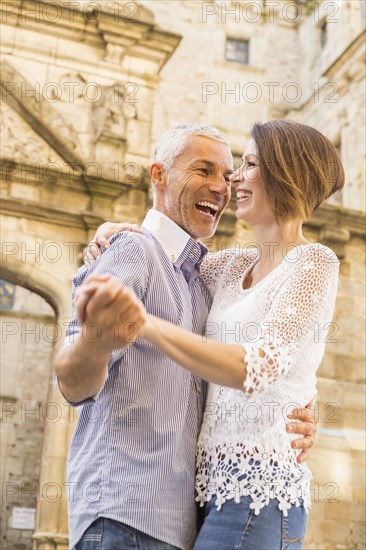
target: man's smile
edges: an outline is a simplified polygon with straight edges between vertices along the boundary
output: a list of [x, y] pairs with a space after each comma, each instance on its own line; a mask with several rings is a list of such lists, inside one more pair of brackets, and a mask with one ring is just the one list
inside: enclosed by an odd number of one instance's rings
[[195, 204], [195, 208], [201, 213], [214, 219], [219, 211], [220, 210], [220, 206], [210, 201], [199, 201], [199, 202]]

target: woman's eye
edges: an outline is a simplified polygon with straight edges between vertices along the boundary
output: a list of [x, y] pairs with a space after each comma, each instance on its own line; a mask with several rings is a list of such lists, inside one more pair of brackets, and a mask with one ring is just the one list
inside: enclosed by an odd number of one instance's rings
[[247, 161], [244, 165], [244, 167], [253, 167], [257, 166], [256, 163], [248, 161], [248, 163]]

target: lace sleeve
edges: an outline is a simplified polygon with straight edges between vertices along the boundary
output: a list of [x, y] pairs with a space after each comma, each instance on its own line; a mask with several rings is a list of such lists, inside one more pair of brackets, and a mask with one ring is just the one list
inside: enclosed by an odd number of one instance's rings
[[216, 292], [217, 284], [225, 268], [228, 263], [234, 256], [236, 252], [234, 249], [226, 249], [215, 253], [208, 253], [204, 259], [201, 265], [200, 270], [200, 277], [202, 281], [209, 290], [212, 295]]
[[321, 245], [301, 248], [300, 257], [294, 259], [298, 249], [294, 249], [284, 258], [287, 262], [285, 279], [282, 287], [273, 297], [269, 296], [269, 306], [265, 317], [259, 328], [259, 339], [254, 343], [244, 343], [245, 352], [244, 359], [247, 364], [247, 375], [243, 387], [244, 391], [250, 394], [263, 391], [268, 385], [273, 384], [292, 367], [294, 363], [301, 354], [309, 354], [316, 353], [314, 333], [311, 328], [318, 322], [322, 330], [326, 323], [330, 322], [333, 314], [338, 282], [339, 261], [333, 251]]

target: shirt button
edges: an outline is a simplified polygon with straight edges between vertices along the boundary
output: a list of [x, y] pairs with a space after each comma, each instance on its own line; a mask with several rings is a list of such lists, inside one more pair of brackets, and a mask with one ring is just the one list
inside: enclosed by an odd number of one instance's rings
[[194, 253], [198, 253], [199, 251], [196, 247], [194, 250]]
[[192, 260], [194, 258], [194, 254], [192, 253], [190, 253], [189, 256]]

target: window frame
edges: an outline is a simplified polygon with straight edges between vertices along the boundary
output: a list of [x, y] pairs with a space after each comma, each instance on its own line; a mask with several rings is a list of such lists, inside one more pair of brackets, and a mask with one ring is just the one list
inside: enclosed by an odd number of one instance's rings
[[[250, 39], [248, 38], [241, 38], [230, 36], [226, 36], [225, 43], [225, 61], [231, 63], [236, 63], [240, 65], [250, 65]], [[246, 45], [245, 52], [245, 61], [242, 61], [238, 59], [229, 59], [228, 56], [228, 46], [230, 42], [233, 43], [241, 43]], [[235, 52], [237, 51], [236, 49]]]

